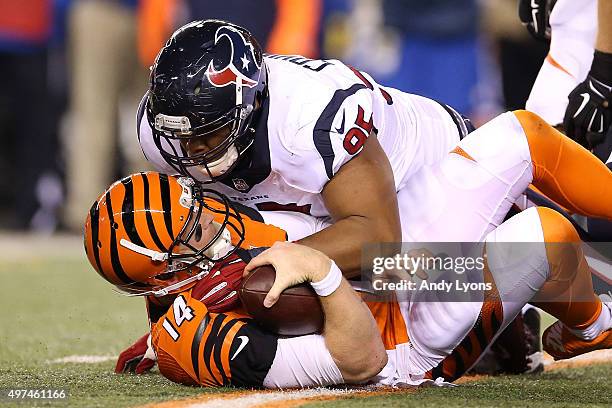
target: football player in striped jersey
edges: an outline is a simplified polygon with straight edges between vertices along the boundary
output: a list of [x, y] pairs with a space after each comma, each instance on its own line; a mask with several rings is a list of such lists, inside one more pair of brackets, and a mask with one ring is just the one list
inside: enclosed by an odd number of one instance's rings
[[[174, 381], [187, 385], [220, 386], [231, 385], [252, 387], [297, 386], [308, 378], [307, 373], [295, 371], [300, 367], [310, 372], [321, 364], [329, 371], [316, 381], [321, 384], [362, 382], [377, 374], [386, 365], [387, 357], [372, 315], [342, 276], [337, 266], [324, 254], [304, 246], [288, 245], [284, 258], [294, 261], [302, 257], [309, 261], [295, 268], [280, 267], [278, 272], [288, 279], [287, 288], [298, 278], [308, 282], [323, 282], [329, 274], [334, 287], [325, 289], [321, 301], [326, 317], [324, 334], [286, 339], [262, 329], [241, 309], [237, 295], [246, 261], [250, 259], [248, 248], [269, 246], [305, 232], [304, 219], [292, 213], [284, 222], [293, 230], [290, 235], [280, 228], [265, 223], [261, 215], [249, 209], [239, 210], [222, 195], [200, 188], [190, 179], [150, 172], [131, 175], [113, 184], [92, 206], [85, 224], [85, 248], [90, 263], [99, 274], [125, 294], [146, 296], [152, 334], [144, 336], [121, 355], [115, 371], [141, 373], [151, 368], [156, 360], [163, 375]], [[316, 344], [310, 355], [302, 355], [303, 346]], [[286, 374], [291, 369], [297, 377], [292, 379]], [[273, 218], [279, 222], [280, 213], [273, 213]], [[355, 334], [349, 339], [343, 337], [346, 332]]]

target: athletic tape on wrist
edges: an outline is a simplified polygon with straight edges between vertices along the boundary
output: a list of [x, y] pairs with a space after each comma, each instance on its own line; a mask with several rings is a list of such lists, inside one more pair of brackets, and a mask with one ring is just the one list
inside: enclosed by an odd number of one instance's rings
[[342, 274], [340, 270], [336, 264], [332, 260], [329, 272], [325, 278], [317, 282], [312, 282], [310, 283], [312, 287], [318, 296], [324, 297], [330, 295], [337, 290], [341, 283], [342, 279]]

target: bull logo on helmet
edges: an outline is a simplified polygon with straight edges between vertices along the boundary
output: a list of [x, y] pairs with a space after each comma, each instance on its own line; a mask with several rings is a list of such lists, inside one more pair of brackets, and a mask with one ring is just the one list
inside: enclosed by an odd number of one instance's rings
[[256, 86], [257, 82], [250, 78], [261, 68], [256, 59], [253, 45], [245, 39], [241, 32], [230, 26], [223, 26], [218, 29], [215, 34], [215, 46], [225, 36], [230, 44], [231, 50], [229, 63], [222, 69], [218, 71], [214, 68], [213, 60], [211, 60], [205, 74], [212, 85], [216, 87], [223, 87], [232, 84], [237, 84], [239, 79], [242, 85], [252, 88]]

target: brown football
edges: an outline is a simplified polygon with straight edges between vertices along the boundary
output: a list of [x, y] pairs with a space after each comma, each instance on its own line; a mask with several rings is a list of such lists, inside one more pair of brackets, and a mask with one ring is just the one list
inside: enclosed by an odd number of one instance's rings
[[263, 327], [277, 334], [291, 336], [306, 335], [322, 331], [324, 323], [324, 316], [319, 298], [310, 285], [305, 283], [288, 288], [282, 293], [278, 300], [270, 309], [263, 306], [263, 301], [267, 293], [273, 284], [276, 272], [272, 266], [266, 265], [254, 270], [243, 282], [240, 292], [240, 298], [247, 312]]

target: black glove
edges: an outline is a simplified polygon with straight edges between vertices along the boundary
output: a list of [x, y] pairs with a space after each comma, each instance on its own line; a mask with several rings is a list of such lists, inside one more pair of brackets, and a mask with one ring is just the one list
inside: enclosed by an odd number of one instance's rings
[[542, 41], [550, 41], [551, 35], [551, 29], [549, 20], [551, 12], [557, 0], [519, 0], [519, 17], [521, 21], [527, 28], [530, 34], [535, 38]]
[[[595, 146], [592, 152], [597, 157], [604, 163], [612, 156], [612, 126], [610, 126], [603, 141], [599, 145]], [[612, 170], [612, 162], [608, 163], [608, 167]], [[610, 230], [611, 235], [612, 237], [612, 230]]]
[[566, 135], [590, 150], [603, 142], [612, 121], [612, 54], [595, 51], [594, 60], [587, 78], [572, 91], [569, 96], [569, 103], [565, 115], [563, 123]]

